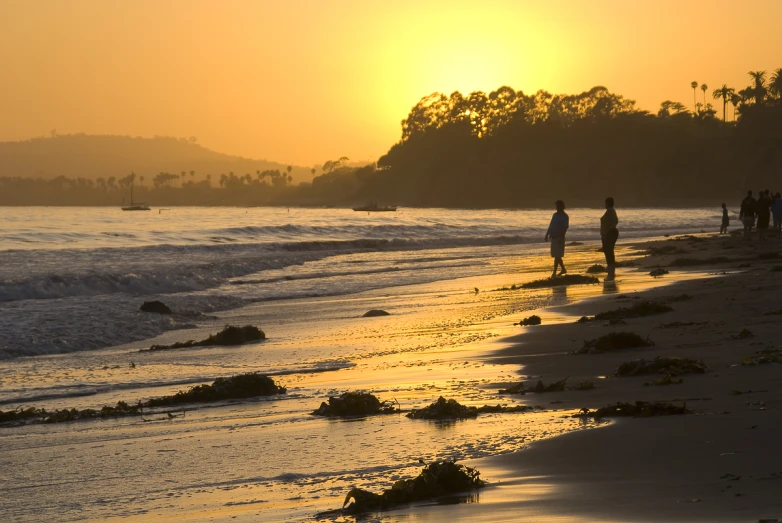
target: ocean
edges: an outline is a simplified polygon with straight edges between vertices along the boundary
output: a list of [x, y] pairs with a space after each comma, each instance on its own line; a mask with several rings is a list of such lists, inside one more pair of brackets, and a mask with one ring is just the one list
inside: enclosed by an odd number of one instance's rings
[[[355, 485], [377, 491], [415, 472], [419, 459], [468, 459], [517, 450], [533, 440], [585, 427], [555, 411], [517, 415], [488, 415], [467, 422], [436, 424], [393, 415], [354, 421], [331, 421], [309, 415], [326, 397], [349, 390], [368, 390], [407, 409], [431, 403], [441, 395], [474, 405], [520, 402], [523, 398], [498, 397], [497, 384], [518, 381], [523, 368], [489, 363], [486, 358], [521, 328], [513, 325], [524, 312], [603, 292], [603, 287], [512, 292], [500, 289], [549, 274], [551, 262], [543, 238], [552, 210], [401, 209], [392, 213], [365, 213], [333, 208], [180, 208], [126, 213], [114, 208], [0, 207], [0, 411], [31, 405], [48, 408], [98, 408], [121, 400], [133, 403], [233, 374], [261, 371], [288, 387], [286, 396], [196, 406], [175, 419], [159, 416], [0, 428], [0, 464], [7, 473], [0, 480], [0, 519], [19, 521], [148, 520], [176, 515], [190, 521], [296, 521], [311, 518], [319, 511], [340, 506], [345, 493]], [[718, 230], [721, 214], [718, 209], [619, 209], [621, 243], [632, 239]], [[599, 209], [569, 209], [571, 224], [565, 261], [573, 273], [598, 261]], [[267, 341], [230, 348], [198, 348], [152, 353], [137, 352], [154, 344], [202, 338], [228, 324], [254, 324], [266, 331]], [[140, 304], [160, 299], [176, 313], [166, 316], [139, 312]], [[627, 290], [648, 275], [620, 274]], [[386, 309], [388, 317], [362, 318], [369, 309]]]

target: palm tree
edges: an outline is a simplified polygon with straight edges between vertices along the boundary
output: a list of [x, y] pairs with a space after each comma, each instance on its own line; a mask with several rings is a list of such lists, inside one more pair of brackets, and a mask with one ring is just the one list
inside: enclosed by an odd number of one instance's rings
[[708, 88], [707, 84], [703, 83], [700, 88], [703, 92], [703, 101], [704, 105], [706, 104], [706, 100], [705, 95], [706, 97], [706, 92]]
[[728, 101], [731, 96], [735, 94], [735, 90], [733, 88], [729, 88], [725, 83], [721, 88], [714, 90], [713, 94], [713, 98], [716, 99], [722, 98], [723, 102], [723, 121], [726, 122], [726, 109]]
[[750, 71], [748, 74], [752, 77], [754, 84], [752, 88], [755, 101], [755, 104], [758, 105], [762, 104], [766, 95], [768, 91], [766, 84], [766, 71]]
[[782, 68], [778, 68], [771, 77], [768, 89], [774, 96], [778, 98], [782, 98]]
[[311, 170], [310, 171], [313, 178], [315, 177], [316, 169], [317, 168], [311, 168]]
[[691, 88], [693, 89], [694, 103], [694, 108], [697, 109], [696, 106], [697, 102], [696, 97], [696, 91], [698, 87], [698, 82], [696, 81], [692, 81], [691, 84]]
[[733, 119], [735, 122], [736, 118], [736, 109], [738, 105], [741, 101], [742, 99], [740, 95], [735, 93], [730, 96], [730, 101], [733, 106]]

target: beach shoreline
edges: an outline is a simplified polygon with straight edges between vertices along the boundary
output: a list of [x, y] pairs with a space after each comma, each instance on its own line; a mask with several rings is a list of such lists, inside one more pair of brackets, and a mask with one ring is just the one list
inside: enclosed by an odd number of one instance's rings
[[[777, 365], [742, 365], [743, 359], [761, 350], [777, 350], [776, 335], [781, 320], [778, 297], [782, 282], [776, 255], [779, 245], [774, 239], [759, 248], [756, 241], [748, 246], [735, 237], [702, 236], [646, 242], [638, 246], [671, 252], [643, 258], [637, 270], [647, 271], [656, 266], [670, 267], [685, 258], [711, 261], [687, 267], [712, 272], [714, 276], [628, 294], [602, 296], [556, 308], [546, 313], [569, 316], [571, 321], [526, 328], [524, 333], [513, 337], [511, 346], [495, 352], [490, 361], [521, 364], [523, 377], [552, 381], [567, 378], [571, 384], [594, 379], [595, 390], [546, 393], [546, 404], [560, 408], [597, 408], [618, 402], [662, 401], [686, 405], [692, 414], [641, 419], [621, 418], [594, 430], [576, 431], [534, 443], [515, 453], [464, 462], [479, 469], [492, 486], [478, 492], [478, 503], [411, 507], [384, 514], [383, 521], [626, 521], [751, 521], [782, 516], [782, 456], [778, 451], [778, 428], [782, 420], [782, 376]], [[622, 361], [659, 356], [686, 357], [704, 361], [709, 367], [707, 374], [681, 376], [682, 384], [654, 386], [657, 375], [615, 378], [610, 375]], [[653, 340], [655, 346], [600, 354], [568, 355], [584, 341], [612, 331], [630, 331]], [[608, 326], [603, 322], [575, 323], [578, 317], [634, 304], [644, 299], [672, 305], [673, 312], [624, 320], [627, 324]], [[526, 395], [532, 403], [543, 401], [543, 395]]]

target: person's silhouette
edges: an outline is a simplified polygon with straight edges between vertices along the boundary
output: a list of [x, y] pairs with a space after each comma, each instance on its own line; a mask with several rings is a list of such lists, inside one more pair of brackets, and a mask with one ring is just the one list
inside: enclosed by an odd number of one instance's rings
[[618, 217], [614, 208], [614, 200], [611, 196], [605, 199], [605, 205], [606, 211], [600, 220], [600, 226], [602, 245], [607, 265], [608, 273], [605, 281], [614, 281], [616, 265], [614, 250], [619, 234], [617, 227], [618, 223]]
[[722, 203], [722, 220], [720, 230], [720, 234], [726, 234], [728, 229], [729, 223], [729, 217], [728, 210], [725, 203]]
[[743, 225], [744, 233], [744, 238], [749, 241], [750, 239], [751, 230], [755, 223], [756, 201], [752, 196], [752, 192], [750, 189], [741, 204], [739, 218]]
[[551, 240], [551, 255], [554, 259], [554, 266], [551, 278], [557, 277], [557, 267], [561, 265], [561, 271], [559, 275], [561, 276], [567, 273], [563, 261], [565, 246], [565, 235], [569, 227], [569, 217], [564, 211], [565, 205], [562, 200], [555, 201], [556, 210], [551, 219], [551, 221], [545, 236], [544, 241]]

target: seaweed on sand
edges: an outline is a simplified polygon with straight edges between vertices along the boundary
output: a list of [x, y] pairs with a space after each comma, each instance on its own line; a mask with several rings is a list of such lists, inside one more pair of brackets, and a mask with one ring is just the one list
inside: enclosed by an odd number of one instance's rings
[[250, 325], [243, 326], [243, 327], [228, 325], [224, 329], [217, 333], [211, 335], [202, 341], [189, 340], [185, 342], [179, 342], [169, 345], [154, 345], [147, 349], [143, 349], [138, 352], [166, 350], [192, 347], [215, 346], [234, 346], [253, 341], [259, 341], [265, 339], [265, 333], [257, 327]]
[[701, 322], [683, 322], [677, 321], [670, 323], [662, 324], [660, 328], [675, 328], [689, 326], [697, 326], [704, 325], [710, 322], [707, 321]]
[[658, 357], [652, 360], [639, 359], [622, 363], [614, 373], [614, 376], [621, 377], [636, 376], [654, 374], [665, 374], [673, 376], [677, 376], [687, 374], [703, 374], [707, 372], [708, 368], [703, 362], [688, 358], [670, 357]]
[[446, 495], [459, 493], [483, 487], [485, 483], [480, 478], [480, 473], [475, 469], [458, 464], [452, 461], [445, 461], [427, 464], [416, 478], [400, 480], [396, 481], [390, 489], [386, 489], [380, 494], [357, 488], [352, 489], [347, 493], [341, 513], [356, 514], [377, 510], [384, 510], [404, 504], [431, 499]]
[[649, 275], [653, 277], [659, 277], [670, 273], [666, 270], [662, 268], [656, 268], [649, 272]]
[[643, 300], [629, 307], [623, 307], [599, 313], [594, 316], [593, 320], [600, 320], [623, 319], [641, 317], [665, 313], [674, 310], [668, 305], [646, 300]]
[[679, 258], [674, 260], [670, 265], [677, 267], [683, 267], [703, 265], [707, 265], [727, 263], [735, 261], [727, 257], [721, 256], [717, 257], [713, 257], [706, 259], [684, 258]]
[[502, 389], [498, 392], [501, 394], [524, 394], [531, 392], [539, 393], [564, 391], [566, 382], [568, 378], [548, 384], [544, 384], [540, 379], [532, 388], [526, 388], [525, 383], [522, 382], [506, 389]]
[[146, 405], [152, 407], [201, 402], [209, 402], [230, 399], [240, 399], [263, 396], [267, 396], [287, 393], [286, 387], [277, 385], [271, 377], [257, 373], [248, 373], [227, 377], [219, 377], [211, 385], [205, 384], [192, 387], [186, 391], [180, 391], [174, 395], [149, 399]]
[[475, 418], [478, 414], [491, 413], [504, 413], [527, 412], [535, 409], [535, 407], [524, 406], [485, 405], [481, 407], [467, 406], [460, 404], [454, 399], [447, 400], [441, 396], [437, 401], [426, 407], [419, 409], [412, 409], [406, 416], [412, 419], [441, 420]]
[[586, 273], [590, 274], [594, 274], [603, 273], [607, 272], [607, 268], [604, 266], [599, 264], [595, 264], [586, 269]]
[[[142, 415], [144, 407], [156, 407], [198, 402], [205, 402], [229, 399], [238, 399], [286, 393], [286, 388], [275, 384], [272, 378], [256, 373], [249, 373], [215, 380], [212, 385], [201, 385], [192, 387], [187, 391], [181, 391], [174, 395], [154, 398], [142, 403], [130, 404], [124, 401], [117, 402], [116, 406], [105, 406], [100, 409], [59, 409], [50, 412], [43, 408], [32, 407], [4, 412], [0, 410], [0, 423], [9, 422], [24, 422], [57, 423], [90, 419], [120, 417]], [[169, 418], [175, 417], [168, 411]]]
[[4, 412], [0, 411], [0, 422], [29, 421], [35, 421], [43, 423], [55, 423], [87, 419], [141, 415], [142, 413], [142, 404], [130, 405], [123, 401], [119, 401], [115, 407], [105, 406], [99, 410], [91, 409], [60, 409], [49, 411], [43, 408], [30, 407], [26, 409], [17, 409], [13, 411]]
[[688, 251], [682, 249], [677, 246], [673, 245], [664, 245], [660, 246], [651, 246], [648, 250], [648, 255], [654, 256], [658, 256], [676, 254], [684, 254]]
[[613, 332], [591, 340], [585, 340], [582, 347], [573, 352], [575, 354], [590, 354], [642, 347], [653, 346], [654, 344], [650, 339], [644, 338], [637, 334], [628, 332]]
[[749, 366], [782, 363], [782, 350], [776, 349], [762, 349], [764, 350], [757, 351], [752, 355], [744, 358], [741, 365]]
[[536, 315], [532, 315], [521, 320], [517, 325], [524, 326], [540, 325], [542, 321], [540, 317]]
[[680, 406], [665, 402], [648, 402], [638, 401], [634, 404], [625, 402], [619, 402], [613, 405], [599, 408], [595, 410], [583, 409], [581, 414], [574, 415], [574, 417], [591, 417], [595, 419], [600, 419], [609, 417], [645, 417], [686, 414], [690, 412], [686, 407], [686, 403]]
[[567, 274], [559, 277], [534, 280], [523, 284], [519, 287], [526, 289], [530, 289], [545, 288], [572, 285], [597, 284], [599, 283], [598, 278], [584, 275], [573, 275]]
[[412, 409], [406, 416], [413, 419], [462, 419], [466, 418], [477, 417], [478, 413], [478, 408], [473, 406], [467, 406], [459, 404], [456, 400], [452, 399], [446, 400], [444, 397], [440, 396], [437, 401], [426, 407], [419, 409]]
[[683, 384], [683, 378], [673, 378], [670, 374], [666, 374], [666, 375], [651, 382], [646, 382], [642, 385], [647, 386], [664, 386], [674, 384]]
[[735, 339], [746, 339], [754, 337], [754, 334], [750, 331], [748, 329], [744, 328], [738, 335], [734, 336], [731, 336]]
[[364, 416], [382, 414], [390, 414], [400, 411], [391, 401], [380, 401], [377, 397], [370, 393], [366, 392], [346, 392], [337, 397], [328, 397], [328, 403], [322, 402], [319, 408], [311, 413], [314, 415], [330, 417]]

